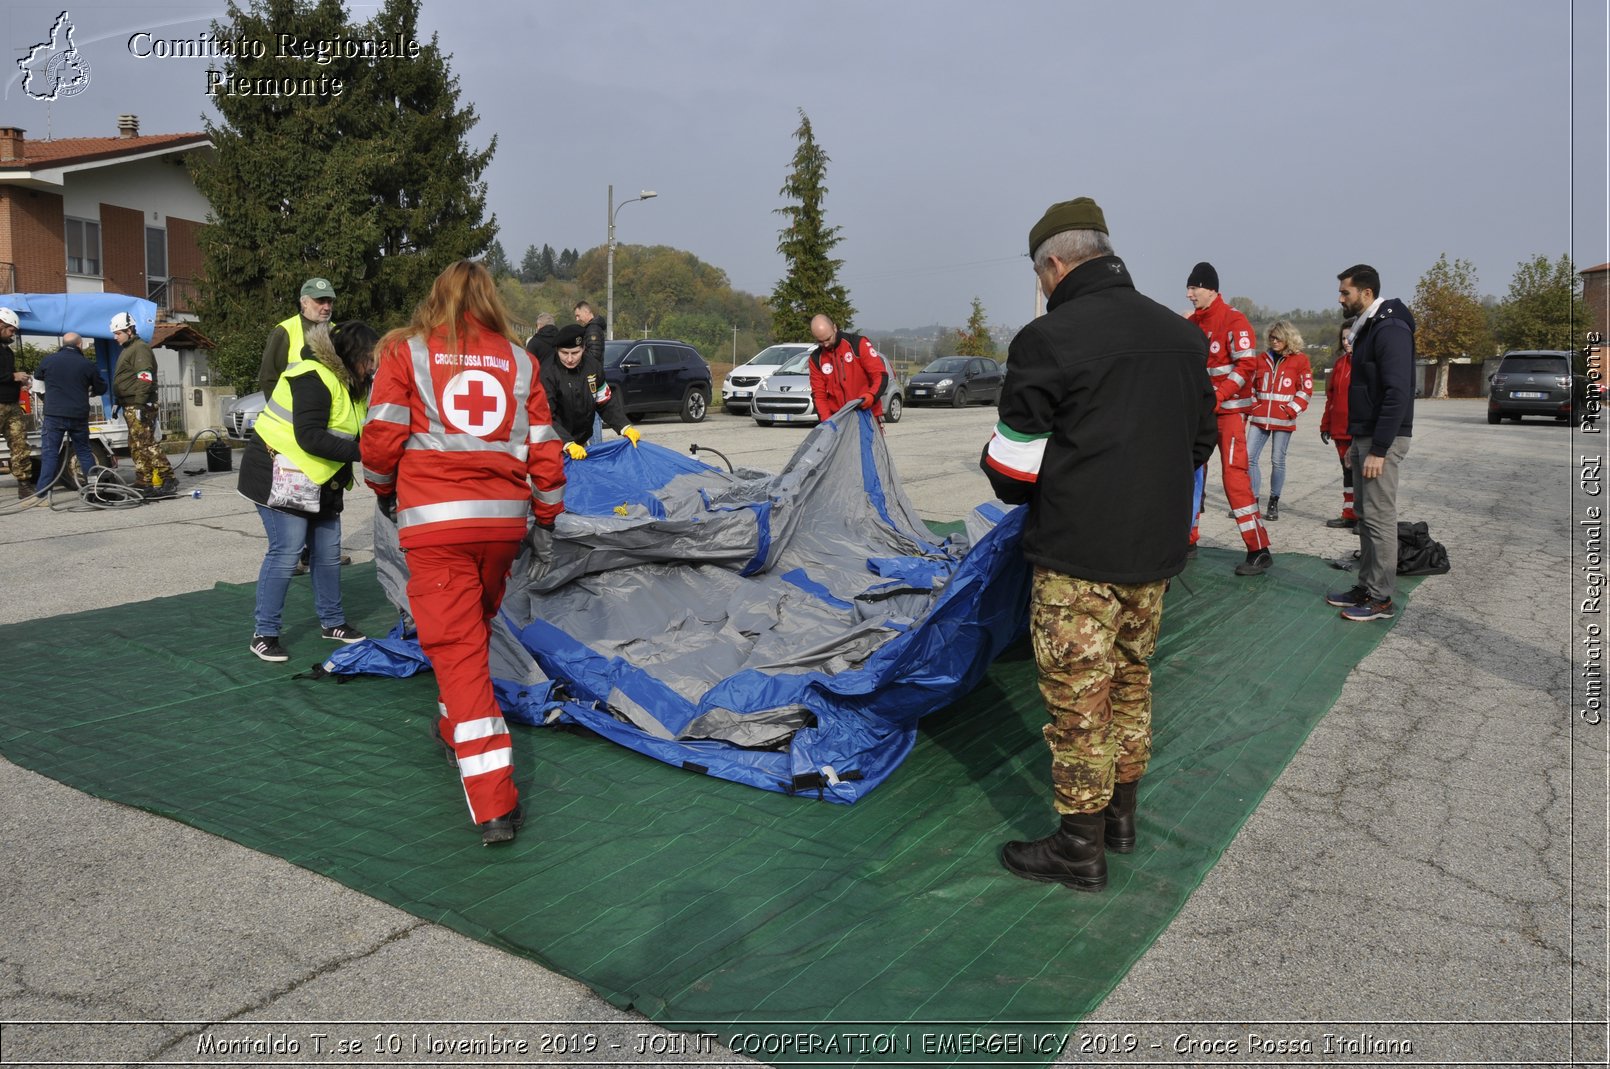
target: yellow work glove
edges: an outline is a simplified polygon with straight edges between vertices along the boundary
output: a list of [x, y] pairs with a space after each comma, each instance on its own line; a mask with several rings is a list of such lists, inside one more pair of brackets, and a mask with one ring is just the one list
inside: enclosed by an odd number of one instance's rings
[[574, 442], [566, 444], [564, 448], [571, 459], [578, 461], [584, 460], [588, 455], [586, 450], [580, 443]]
[[631, 444], [635, 448], [638, 444], [642, 434], [632, 425], [628, 425], [621, 433]]

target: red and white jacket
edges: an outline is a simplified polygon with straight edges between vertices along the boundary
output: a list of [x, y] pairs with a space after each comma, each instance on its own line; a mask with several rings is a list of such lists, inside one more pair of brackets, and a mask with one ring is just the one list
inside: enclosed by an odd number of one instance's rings
[[1266, 350], [1258, 357], [1253, 384], [1254, 404], [1248, 416], [1249, 423], [1271, 432], [1291, 432], [1295, 430], [1297, 416], [1307, 409], [1312, 396], [1313, 382], [1309, 358], [1300, 351], [1279, 355]]
[[829, 345], [818, 345], [811, 353], [809, 361], [811, 391], [819, 419], [825, 422], [847, 403], [858, 398], [869, 396], [874, 399], [870, 410], [881, 423], [882, 413], [881, 395], [888, 382], [883, 361], [866, 338], [840, 331]]
[[1252, 383], [1257, 361], [1256, 336], [1246, 316], [1223, 300], [1222, 296], [1217, 296], [1208, 308], [1193, 312], [1189, 318], [1201, 328], [1209, 341], [1208, 371], [1217, 397], [1216, 413], [1244, 412], [1253, 406]]
[[439, 329], [426, 341], [417, 334], [382, 351], [360, 442], [366, 483], [378, 494], [396, 494], [399, 541], [405, 547], [522, 540], [533, 510], [539, 522], [551, 523], [563, 509], [564, 474], [559, 435], [552, 426], [548, 402], [538, 380], [538, 360], [517, 344], [469, 319], [459, 334], [454, 352], [447, 349], [445, 329]]

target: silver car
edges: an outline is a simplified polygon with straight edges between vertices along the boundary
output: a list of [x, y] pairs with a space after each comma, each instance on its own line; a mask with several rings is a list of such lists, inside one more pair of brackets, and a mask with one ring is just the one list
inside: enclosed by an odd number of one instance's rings
[[814, 346], [809, 343], [784, 343], [770, 346], [755, 355], [751, 360], [729, 372], [723, 381], [721, 392], [723, 404], [728, 413], [744, 414], [749, 413], [752, 397], [756, 390], [765, 384], [769, 377], [800, 353], [809, 351]]
[[253, 432], [254, 424], [266, 406], [266, 395], [260, 391], [237, 399], [225, 407], [222, 414], [226, 432], [232, 438], [244, 440], [249, 439]]
[[[816, 424], [821, 418], [815, 410], [810, 384], [809, 355], [816, 347], [812, 346], [796, 356], [770, 375], [763, 386], [756, 389], [751, 401], [751, 413], [757, 424], [767, 426], [783, 423]], [[885, 423], [898, 423], [903, 413], [904, 389], [888, 358], [878, 351], [888, 374], [888, 383], [881, 398]]]

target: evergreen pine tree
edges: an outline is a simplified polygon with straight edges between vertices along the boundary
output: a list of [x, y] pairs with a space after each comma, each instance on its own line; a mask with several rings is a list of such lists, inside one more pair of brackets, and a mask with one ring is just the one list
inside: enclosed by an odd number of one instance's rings
[[535, 245], [529, 245], [523, 256], [519, 273], [521, 283], [534, 284], [542, 281], [547, 277], [543, 273], [541, 252]]
[[794, 133], [798, 143], [791, 169], [779, 193], [793, 202], [774, 211], [786, 217], [787, 223], [779, 232], [778, 250], [787, 262], [787, 273], [775, 286], [769, 301], [774, 316], [773, 337], [786, 341], [809, 339], [809, 322], [816, 313], [828, 315], [843, 329], [851, 327], [855, 311], [845, 287], [837, 281], [837, 271], [844, 261], [830, 257], [831, 250], [842, 240], [838, 227], [826, 225], [822, 203], [827, 192], [825, 174], [829, 156], [816, 144], [809, 119], [800, 108], [801, 123]]
[[500, 240], [494, 239], [491, 244], [481, 262], [493, 276], [494, 280], [499, 280], [514, 273]]
[[194, 181], [210, 203], [211, 219], [199, 238], [205, 262], [199, 287], [202, 329], [219, 344], [212, 361], [218, 377], [243, 389], [252, 382], [272, 325], [296, 311], [300, 283], [311, 275], [329, 278], [337, 291], [336, 319], [362, 318], [378, 329], [401, 323], [445, 265], [483, 252], [495, 234], [495, 220], [486, 219], [483, 174], [496, 144], [472, 152], [465, 139], [477, 119], [472, 107], [459, 107], [459, 88], [434, 37], [421, 44], [418, 58], [279, 58], [277, 34], [301, 40], [390, 39], [417, 40], [419, 0], [386, 0], [367, 23], [353, 24], [340, 0], [230, 0], [225, 19], [210, 28], [219, 39], [261, 42], [263, 59], [246, 50], [220, 61], [227, 76], [244, 79], [339, 78], [343, 92], [326, 96], [219, 95], [213, 99], [222, 118], [205, 123], [214, 148], [211, 158], [195, 157]]

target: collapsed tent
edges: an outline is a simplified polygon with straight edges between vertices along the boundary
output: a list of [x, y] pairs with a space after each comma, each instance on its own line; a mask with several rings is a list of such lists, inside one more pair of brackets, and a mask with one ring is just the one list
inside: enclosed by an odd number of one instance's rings
[[[619, 438], [590, 449], [585, 462], [567, 462], [566, 510], [556, 525], [553, 565], [539, 579], [528, 579], [526, 559], [516, 561], [493, 640], [492, 665], [498, 698], [508, 719], [529, 724], [574, 724], [669, 764], [775, 791], [850, 803], [887, 777], [914, 746], [916, 720], [970, 692], [994, 657], [1026, 627], [1030, 573], [1017, 548], [1024, 510], [982, 504], [968, 520], [966, 533], [939, 539], [922, 523], [901, 489], [882, 435], [867, 413], [849, 410], [813, 429], [781, 474], [720, 470], [645, 441], [635, 449]], [[424, 659], [396, 639], [347, 647], [325, 665], [330, 671], [411, 675]], [[390, 522], [376, 517], [377, 573], [407, 622], [406, 564]]]

